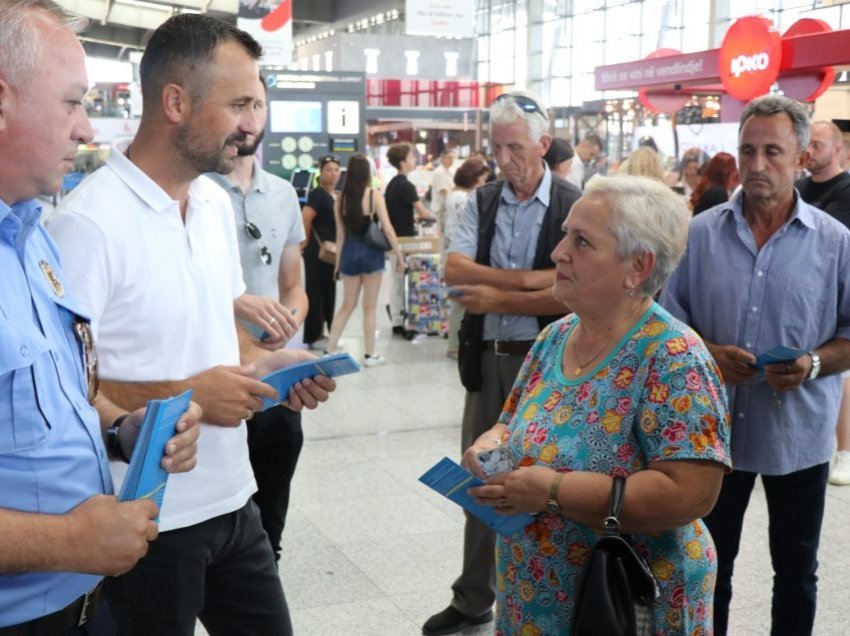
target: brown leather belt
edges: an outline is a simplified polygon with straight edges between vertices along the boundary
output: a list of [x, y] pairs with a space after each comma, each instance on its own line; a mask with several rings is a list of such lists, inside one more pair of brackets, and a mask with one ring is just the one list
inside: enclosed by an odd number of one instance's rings
[[101, 596], [103, 585], [103, 580], [95, 588], [80, 597], [64, 608], [53, 613], [27, 622], [0, 628], [0, 636], [44, 636], [62, 633], [75, 627], [84, 625], [96, 612]]
[[517, 341], [505, 340], [484, 340], [483, 345], [485, 350], [492, 351], [497, 355], [520, 355], [525, 356], [535, 341], [533, 340], [521, 340]]

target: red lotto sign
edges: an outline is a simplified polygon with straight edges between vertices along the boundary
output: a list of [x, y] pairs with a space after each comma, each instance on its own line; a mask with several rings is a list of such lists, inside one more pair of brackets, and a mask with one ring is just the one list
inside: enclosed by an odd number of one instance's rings
[[725, 36], [719, 54], [719, 67], [721, 80], [728, 93], [735, 98], [746, 101], [766, 93], [779, 76], [782, 47], [780, 35], [769, 20], [758, 16], [750, 16], [739, 19], [730, 27]]

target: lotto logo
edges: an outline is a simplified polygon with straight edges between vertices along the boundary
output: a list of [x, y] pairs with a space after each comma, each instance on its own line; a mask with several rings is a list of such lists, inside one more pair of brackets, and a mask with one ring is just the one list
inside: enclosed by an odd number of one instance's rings
[[782, 44], [779, 34], [770, 21], [759, 16], [748, 16], [738, 20], [730, 27], [725, 36], [718, 56], [718, 67], [721, 71], [721, 80], [729, 95], [744, 102], [768, 92], [779, 75], [782, 52]]
[[770, 59], [768, 55], [762, 52], [751, 56], [740, 55], [732, 59], [730, 65], [730, 69], [732, 73], [736, 78], [740, 77], [742, 73], [749, 72], [753, 72], [766, 70], [770, 64]]

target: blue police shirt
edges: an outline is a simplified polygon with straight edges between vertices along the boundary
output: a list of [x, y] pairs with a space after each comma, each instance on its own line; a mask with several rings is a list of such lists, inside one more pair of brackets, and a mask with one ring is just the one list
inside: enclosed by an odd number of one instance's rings
[[[42, 210], [35, 200], [18, 203], [11, 207], [0, 200], [0, 270], [3, 279], [0, 288], [0, 485], [0, 508], [37, 513], [64, 514], [95, 494], [112, 493], [112, 484], [97, 413], [88, 403], [81, 345], [73, 329], [74, 318], [80, 314], [66, 290], [57, 292], [47, 275], [54, 272], [60, 285], [62, 280], [56, 246], [38, 222]], [[21, 623], [60, 610], [96, 585], [101, 577], [79, 573], [47, 572], [42, 573], [0, 574], [0, 627]]]

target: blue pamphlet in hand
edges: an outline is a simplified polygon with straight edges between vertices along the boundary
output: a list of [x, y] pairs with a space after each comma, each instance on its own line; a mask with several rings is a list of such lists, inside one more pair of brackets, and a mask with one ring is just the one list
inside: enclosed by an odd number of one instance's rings
[[527, 512], [514, 515], [504, 515], [496, 513], [493, 507], [477, 504], [472, 496], [467, 493], [468, 488], [484, 485], [484, 482], [446, 456], [419, 478], [420, 482], [458, 504], [502, 536], [509, 536], [524, 528], [534, 521], [535, 517]]
[[780, 345], [773, 348], [757, 357], [756, 362], [756, 367], [760, 370], [764, 370], [765, 365], [774, 364], [789, 363], [793, 362], [807, 351], [798, 349], [794, 349]]
[[153, 499], [161, 508], [167, 481], [168, 473], [160, 466], [167, 441], [176, 434], [176, 425], [189, 406], [193, 391], [189, 390], [181, 395], [167, 399], [149, 401], [127, 472], [118, 499], [124, 501], [139, 499]]
[[261, 381], [274, 387], [279, 392], [279, 400], [277, 401], [264, 397], [263, 410], [276, 406], [280, 400], [285, 400], [290, 390], [298, 381], [320, 375], [332, 377], [360, 372], [360, 365], [347, 353], [340, 353], [309, 360], [284, 367], [262, 378]]

